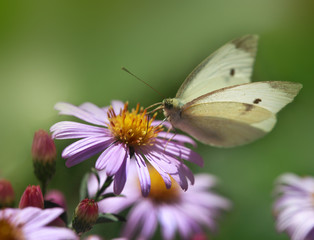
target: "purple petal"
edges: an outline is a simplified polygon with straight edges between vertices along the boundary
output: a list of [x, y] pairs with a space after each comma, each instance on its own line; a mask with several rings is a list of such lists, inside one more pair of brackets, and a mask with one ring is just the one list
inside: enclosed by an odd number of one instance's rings
[[79, 108], [89, 113], [94, 116], [94, 118], [101, 122], [107, 123], [108, 124], [109, 122], [107, 116], [107, 112], [100, 108], [94, 104], [89, 102], [87, 102], [80, 105]]
[[[123, 144], [117, 143], [108, 148], [107, 152], [106, 150], [106, 154], [104, 157], [104, 161], [108, 161], [108, 163], [106, 166], [106, 174], [109, 176], [113, 176], [120, 168], [123, 163], [126, 159], [127, 152], [127, 148]], [[110, 158], [112, 159], [111, 161], [106, 159], [106, 158]], [[98, 165], [97, 160], [96, 165], [96, 169]]]
[[175, 218], [176, 224], [177, 222], [178, 229], [180, 233], [184, 239], [188, 239], [189, 238], [192, 231], [191, 227], [192, 227], [193, 221], [189, 218], [181, 211], [173, 208], [173, 209], [172, 213]]
[[116, 194], [120, 194], [122, 191], [126, 182], [127, 176], [128, 167], [130, 159], [129, 157], [129, 153], [127, 152], [125, 156], [125, 158], [119, 170], [115, 175], [114, 180], [114, 184], [113, 189], [114, 187], [114, 193]]
[[143, 223], [140, 234], [139, 233], [140, 237], [138, 238], [149, 239], [150, 239], [154, 233], [157, 227], [157, 219], [156, 215], [155, 210], [156, 209], [152, 208], [148, 211], [144, 212], [143, 217]]
[[158, 137], [165, 138], [166, 140], [177, 141], [183, 143], [188, 143], [195, 147], [197, 146], [196, 142], [191, 138], [187, 136], [180, 134], [176, 134], [168, 132], [160, 132], [159, 134], [158, 132]]
[[[98, 158], [95, 164], [95, 168], [98, 170], [102, 170], [107, 167], [108, 164], [114, 165], [109, 167], [112, 168], [113, 168], [115, 164], [115, 158], [122, 155], [124, 157], [126, 153], [125, 150], [125, 148], [121, 147], [121, 144], [119, 143], [114, 143], [116, 144], [111, 144]], [[108, 173], [106, 169], [106, 173], [108, 176]], [[121, 161], [120, 164], [121, 166]]]
[[158, 159], [154, 158], [151, 154], [146, 154], [145, 156], [146, 158], [155, 169], [156, 169], [163, 179], [165, 183], [166, 187], [167, 188], [169, 189], [170, 188], [172, 183], [169, 175], [166, 170], [165, 170], [161, 167], [160, 166], [157, 162], [158, 162]]
[[42, 228], [31, 231], [24, 232], [27, 237], [27, 239], [31, 239], [50, 240], [65, 240], [63, 239], [72, 240], [79, 240], [78, 236], [71, 230], [66, 228], [56, 227], [42, 227]]
[[50, 128], [50, 131], [53, 132], [52, 137], [56, 139], [67, 139], [82, 138], [102, 136], [106, 136], [108, 137], [110, 133], [109, 133], [108, 129], [102, 127], [98, 127], [75, 122], [67, 121], [63, 121], [55, 124]]
[[89, 137], [77, 141], [73, 143], [64, 149], [62, 153], [62, 157], [64, 158], [68, 158], [74, 155], [84, 152], [89, 151], [91, 148], [101, 146], [99, 145], [103, 146], [103, 150], [104, 149], [113, 141], [111, 137]]
[[92, 114], [78, 107], [68, 103], [60, 102], [55, 105], [55, 109], [60, 111], [59, 115], [60, 114], [65, 115], [71, 115], [90, 123], [98, 125], [104, 126], [107, 124], [104, 122], [100, 121]]
[[145, 160], [141, 154], [139, 154], [135, 153], [135, 157], [136, 161], [137, 170], [140, 182], [142, 194], [145, 197], [147, 197], [150, 191], [151, 184], [150, 177], [150, 176]]
[[[161, 140], [160, 144], [155, 144], [156, 148], [157, 148], [162, 152], [164, 152], [169, 155], [192, 162], [202, 167], [204, 163], [202, 157], [198, 154], [190, 149], [182, 145], [176, 143], [170, 142], [164, 142], [164, 144]], [[166, 148], [164, 147], [165, 145], [166, 147]]]
[[193, 185], [195, 180], [194, 177], [193, 173], [192, 172], [186, 165], [182, 164], [180, 166], [180, 170], [185, 177], [191, 181], [189, 182]]
[[41, 227], [49, 223], [54, 220], [64, 212], [64, 209], [60, 208], [52, 208], [43, 210], [38, 208], [36, 208], [28, 207], [27, 210], [23, 211], [24, 221], [26, 222], [27, 220], [28, 229], [31, 230], [36, 228]]
[[163, 239], [168, 240], [169, 240], [173, 239], [176, 231], [177, 225], [174, 217], [172, 213], [171, 209], [172, 208], [165, 205], [161, 207], [160, 207], [158, 212], [158, 216], [160, 224], [161, 224], [161, 228]]
[[178, 169], [178, 172], [175, 174], [171, 174], [171, 175], [175, 181], [179, 184], [181, 188], [185, 191], [188, 189], [188, 183], [186, 178], [184, 174], [181, 169]]
[[91, 157], [98, 153], [103, 151], [104, 150], [103, 146], [94, 147], [92, 148], [87, 150], [87, 151], [79, 153], [68, 158], [66, 162], [66, 166], [69, 167], [70, 167], [74, 166]]
[[142, 201], [138, 204], [133, 207], [128, 215], [128, 220], [123, 230], [123, 231], [122, 235], [130, 239], [134, 236], [137, 230], [143, 223], [143, 217], [147, 211], [151, 211], [152, 207], [152, 206], [149, 201], [144, 201], [146, 200]]

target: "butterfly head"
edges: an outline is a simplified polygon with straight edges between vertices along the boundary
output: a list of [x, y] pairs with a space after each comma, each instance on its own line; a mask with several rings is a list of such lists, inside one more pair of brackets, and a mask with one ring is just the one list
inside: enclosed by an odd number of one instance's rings
[[171, 120], [176, 118], [179, 117], [180, 113], [180, 107], [179, 100], [175, 98], [167, 98], [162, 101], [162, 103], [163, 111], [166, 118], [171, 121]]

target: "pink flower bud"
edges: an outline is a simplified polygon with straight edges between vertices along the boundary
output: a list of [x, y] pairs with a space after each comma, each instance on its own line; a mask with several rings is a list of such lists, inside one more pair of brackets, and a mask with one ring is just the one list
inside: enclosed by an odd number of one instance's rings
[[54, 142], [49, 134], [44, 130], [40, 129], [41, 130], [36, 131], [34, 135], [32, 147], [32, 156], [34, 160], [34, 161], [38, 161], [49, 162], [55, 161], [56, 157], [56, 148]]
[[96, 222], [98, 217], [98, 204], [93, 199], [89, 199], [85, 198], [87, 199], [82, 200], [76, 208], [75, 210], [75, 214], [72, 223], [72, 225], [75, 230], [78, 234], [81, 234], [85, 232], [90, 230]]
[[14, 201], [15, 197], [13, 188], [10, 182], [4, 179], [0, 179], [0, 209], [3, 208], [9, 207], [13, 207], [14, 203]]
[[31, 149], [33, 161], [35, 173], [36, 176], [41, 182], [46, 184], [47, 181], [51, 179], [55, 172], [56, 158], [56, 148], [54, 142], [49, 134], [45, 131], [41, 129], [34, 133], [34, 135], [32, 147], [32, 151]]
[[36, 186], [32, 185], [34, 186], [28, 186], [24, 192], [20, 200], [19, 207], [20, 209], [31, 206], [33, 207], [37, 207], [43, 209], [44, 209], [44, 201], [43, 196], [41, 191], [40, 186]]

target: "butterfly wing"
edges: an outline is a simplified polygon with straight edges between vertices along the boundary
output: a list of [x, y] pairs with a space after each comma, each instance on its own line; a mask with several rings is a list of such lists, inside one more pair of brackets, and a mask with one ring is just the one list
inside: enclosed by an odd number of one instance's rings
[[179, 98], [182, 103], [187, 103], [200, 96], [221, 88], [244, 83], [249, 83], [252, 71], [252, 68], [256, 53], [258, 37], [255, 35], [248, 35], [234, 40], [224, 45], [207, 58], [194, 69], [186, 79], [179, 89], [175, 98]]
[[286, 105], [292, 101], [302, 87], [299, 83], [275, 81], [273, 82], [256, 82], [228, 87], [202, 96], [187, 104], [182, 107], [180, 121], [174, 122], [174, 126], [186, 132], [203, 143], [215, 146], [226, 147], [231, 147], [248, 143], [262, 137], [272, 129], [276, 122], [276, 113]]

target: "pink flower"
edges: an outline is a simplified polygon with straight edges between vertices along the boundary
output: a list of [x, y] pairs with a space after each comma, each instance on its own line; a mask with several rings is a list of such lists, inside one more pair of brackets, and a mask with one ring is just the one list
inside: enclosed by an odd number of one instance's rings
[[[148, 161], [159, 173], [162, 177], [167, 187], [171, 188], [171, 176], [185, 191], [188, 187], [188, 178], [193, 185], [194, 180], [194, 176], [187, 166], [183, 164], [183, 160], [191, 161], [199, 165], [203, 164], [202, 158], [183, 144], [188, 143], [195, 145], [195, 143], [192, 139], [183, 135], [164, 132], [160, 121], [154, 121], [156, 114], [150, 119], [146, 114], [146, 110], [140, 109], [138, 104], [136, 109], [128, 110], [128, 104], [117, 101], [112, 101], [112, 106], [103, 108], [100, 108], [91, 103], [85, 103], [77, 107], [67, 103], [58, 103], [55, 107], [61, 114], [74, 116], [92, 124], [90, 125], [68, 121], [59, 122], [51, 127], [52, 136], [57, 139], [68, 139], [79, 138], [79, 140], [65, 148], [62, 153], [62, 157], [67, 159], [66, 164], [69, 168], [85, 160], [98, 153], [101, 153], [96, 162], [95, 167], [99, 170], [105, 169], [107, 176], [114, 176], [114, 193], [120, 194], [125, 184], [130, 160], [134, 160], [136, 164], [142, 192], [145, 197], [149, 194], [151, 184], [147, 165]], [[170, 126], [167, 122], [163, 124]]]
[[[136, 169], [135, 165], [130, 165], [130, 175], [122, 192], [123, 197], [107, 198], [98, 202], [99, 210], [102, 213], [118, 213], [131, 206], [122, 235], [128, 239], [148, 239], [153, 236], [159, 223], [163, 239], [169, 240], [174, 238], [177, 230], [180, 235], [180, 239], [190, 239], [198, 233], [203, 233], [203, 226], [216, 231], [216, 221], [220, 214], [220, 210], [226, 210], [230, 208], [231, 204], [228, 200], [209, 190], [216, 185], [216, 180], [214, 176], [207, 174], [199, 174], [195, 176], [195, 184], [185, 192], [174, 182], [169, 190], [167, 189], [160, 176], [151, 166], [149, 169], [151, 180], [151, 190], [148, 197], [143, 197], [141, 193], [136, 175]], [[91, 198], [98, 190], [96, 177], [91, 174], [88, 184], [88, 190]], [[99, 173], [102, 185], [106, 178], [106, 174], [104, 170]], [[109, 187], [106, 192], [113, 191]]]
[[314, 240], [314, 178], [309, 176], [305, 177], [299, 177], [291, 173], [287, 173], [280, 176], [277, 181], [275, 190], [276, 196], [276, 200], [273, 207], [273, 211], [276, 219], [276, 227], [279, 232], [286, 232], [290, 236], [292, 240]]
[[55, 219], [63, 213], [63, 209], [59, 208], [55, 208], [47, 209], [43, 210], [38, 208], [32, 207], [28, 207], [23, 209], [15, 209], [7, 208], [0, 211], [0, 239], [12, 239], [35, 240], [39, 239], [46, 240], [61, 240], [68, 239], [66, 240], [78, 239], [75, 233], [69, 229], [65, 228], [57, 227], [50, 227], [46, 225]]

